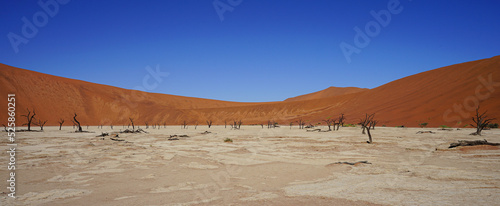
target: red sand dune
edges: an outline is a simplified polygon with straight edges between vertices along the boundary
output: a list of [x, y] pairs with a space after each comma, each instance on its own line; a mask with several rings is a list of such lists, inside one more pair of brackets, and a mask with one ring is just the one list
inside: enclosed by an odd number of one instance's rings
[[[71, 125], [72, 114], [76, 112], [82, 125], [117, 125], [128, 124], [128, 118], [133, 117], [137, 125], [143, 125], [147, 121], [151, 124], [161, 123], [179, 124], [185, 120], [190, 124], [203, 124], [210, 119], [216, 124], [224, 124], [224, 120], [242, 120], [244, 124], [264, 124], [271, 119], [285, 125], [300, 118], [315, 124], [329, 117], [336, 117], [341, 113], [346, 114], [348, 123], [357, 123], [365, 113], [376, 113], [376, 119], [380, 121], [379, 125], [395, 126], [400, 125], [415, 127], [420, 122], [428, 122], [430, 126], [448, 125], [454, 127], [472, 123], [471, 117], [475, 103], [481, 102], [481, 111], [488, 110], [490, 117], [497, 118], [496, 122], [500, 122], [500, 59], [500, 55], [496, 57], [449, 66], [421, 73], [400, 79], [370, 90], [357, 88], [350, 89], [329, 88], [319, 92], [288, 99], [288, 101], [263, 103], [240, 103], [143, 92], [130, 90], [49, 75], [0, 64], [0, 95], [6, 98], [8, 93], [16, 93], [17, 125], [27, 122], [20, 116], [26, 113], [26, 108], [36, 108], [37, 119], [48, 120], [47, 125], [56, 125], [60, 117], [66, 120], [65, 125]], [[7, 123], [7, 112], [0, 112], [0, 123]]]
[[307, 100], [318, 99], [337, 96], [348, 94], [356, 93], [368, 90], [369, 89], [364, 88], [352, 87], [330, 87], [328, 88], [323, 90], [308, 94], [302, 95], [295, 97], [289, 98], [283, 101], [300, 101]]

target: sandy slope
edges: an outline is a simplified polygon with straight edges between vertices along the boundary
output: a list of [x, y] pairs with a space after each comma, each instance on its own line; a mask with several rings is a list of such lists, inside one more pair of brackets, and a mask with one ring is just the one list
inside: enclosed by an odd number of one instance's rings
[[[47, 127], [45, 132], [18, 133], [17, 200], [9, 200], [4, 193], [0, 199], [2, 204], [17, 205], [339, 205], [492, 205], [500, 202], [500, 146], [446, 149], [449, 144], [459, 139], [471, 140], [478, 138], [468, 135], [472, 129], [445, 131], [429, 128], [437, 134], [415, 134], [420, 129], [380, 128], [373, 130], [375, 144], [366, 144], [366, 136], [362, 135], [359, 128], [343, 128], [339, 131], [315, 133], [288, 127], [269, 129], [258, 126], [243, 126], [241, 130], [232, 130], [223, 126], [181, 129], [178, 125], [159, 129], [148, 129], [149, 134], [120, 134], [121, 142], [94, 137], [101, 132], [119, 132], [119, 127], [112, 131], [106, 127], [102, 130], [95, 127], [89, 128], [96, 133], [73, 133], [72, 127], [65, 127], [61, 132], [55, 127]], [[500, 142], [500, 130], [488, 130], [481, 138], [493, 142]], [[342, 165], [333, 163], [340, 162], [368, 161], [372, 164]], [[176, 141], [167, 141], [168, 137], [174, 134], [188, 134]], [[0, 179], [7, 179], [6, 166], [0, 168]], [[7, 150], [5, 138], [0, 140], [1, 151]], [[6, 193], [6, 181], [1, 181], [0, 192]], [[0, 155], [0, 162], [7, 162], [7, 155]], [[222, 142], [226, 138], [232, 138], [233, 143]], [[200, 134], [206, 130], [213, 132], [209, 134]]]
[[[380, 125], [394, 126], [398, 125], [417, 126], [419, 122], [428, 122], [430, 126], [446, 125], [456, 127], [472, 123], [470, 118], [475, 104], [481, 102], [483, 110], [488, 110], [491, 117], [500, 119], [500, 55], [492, 58], [459, 64], [441, 68], [406, 77], [367, 91], [315, 99], [323, 95], [313, 94], [308, 96], [315, 98], [308, 100], [259, 103], [240, 103], [140, 92], [53, 76], [7, 66], [0, 64], [0, 95], [5, 97], [9, 93], [16, 93], [18, 100], [17, 104], [18, 115], [23, 114], [26, 108], [36, 108], [39, 119], [48, 120], [48, 125], [57, 125], [57, 121], [62, 118], [69, 122], [74, 112], [79, 113], [79, 120], [85, 125], [117, 125], [128, 124], [128, 117], [134, 118], [137, 124], [156, 124], [165, 122], [169, 124], [179, 124], [186, 120], [189, 124], [202, 124], [210, 118], [216, 124], [224, 124], [224, 121], [241, 120], [246, 124], [265, 124], [270, 119], [286, 124], [299, 118], [315, 124], [328, 117], [335, 117], [341, 113], [345, 113], [349, 123], [357, 123], [364, 113], [375, 113]], [[0, 122], [5, 123], [6, 113], [0, 113]]]
[[329, 87], [329, 88], [319, 91], [308, 94], [302, 95], [295, 97], [289, 98], [283, 101], [298, 101], [311, 100], [325, 98], [339, 96], [347, 94], [350, 94], [357, 93], [369, 90], [369, 89], [353, 87]]

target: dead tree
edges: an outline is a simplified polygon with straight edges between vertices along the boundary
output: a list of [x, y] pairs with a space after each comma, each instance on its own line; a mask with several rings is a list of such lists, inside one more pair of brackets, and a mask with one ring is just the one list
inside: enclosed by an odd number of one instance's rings
[[242, 120], [240, 120], [237, 122], [238, 128], [239, 129], [240, 129], [242, 124]]
[[76, 119], [77, 115], [75, 112], [74, 115], [73, 119], [78, 128], [78, 132], [83, 132], [80, 122]]
[[166, 122], [163, 122], [163, 125], [165, 129], [166, 127]]
[[[136, 130], [135, 129], [133, 118], [128, 117], [130, 118], [129, 119], [133, 128], [132, 131]], [[130, 124], [129, 125], [130, 127]]]
[[372, 125], [372, 129], [375, 130], [375, 128], [376, 124], [380, 121], [374, 120]]
[[113, 129], [113, 125], [111, 123], [110, 127], [112, 131]]
[[[329, 129], [328, 131], [331, 131], [331, 127], [333, 123], [334, 124], [336, 120], [334, 120], [329, 118], [325, 120], [322, 121], [326, 122], [327, 125]], [[334, 128], [335, 130], [335, 125]]]
[[374, 119], [374, 115], [376, 114], [370, 114], [372, 115], [365, 114], [365, 117], [366, 118], [362, 119], [360, 123], [363, 129], [363, 134], [365, 134], [364, 132], [366, 128], [367, 134], [368, 132], [369, 141], [366, 142], [368, 143], [372, 143], [372, 137], [370, 131], [372, 127], [376, 124]]
[[197, 129], [198, 123], [197, 121], [195, 124], [195, 131]]
[[224, 121], [225, 124], [225, 128], [227, 128], [227, 120]]
[[292, 128], [293, 122], [291, 122], [289, 123], [290, 127], [290, 131]]
[[480, 115], [479, 110], [479, 105], [476, 109], [476, 113], [474, 118], [473, 116], [472, 119], [474, 123], [476, 128], [476, 132], [469, 134], [472, 135], [477, 135], [481, 136], [481, 133], [483, 129], [487, 127], [490, 122], [496, 118], [488, 118], [486, 114], [488, 112], [486, 111]]
[[59, 129], [60, 131], [62, 127], [62, 126], [65, 121], [64, 119], [60, 119], [58, 122], [60, 126]]
[[43, 128], [44, 126], [47, 122], [47, 120], [43, 121], [41, 120], [37, 120], [39, 121], [34, 123], [34, 124], [40, 127], [41, 131], [43, 131]]
[[212, 120], [207, 120], [206, 122], [208, 126], [208, 128], [210, 128], [212, 124]]
[[342, 126], [344, 126], [344, 122], [345, 118], [343, 113], [340, 114], [342, 115], [338, 118], [337, 131], [338, 131], [340, 126], [344, 127]]
[[1, 125], [4, 127], [4, 131], [7, 132], [8, 132], [7, 126], [4, 124]]
[[299, 120], [295, 121], [298, 123], [299, 127], [299, 129], [303, 129], [305, 124], [305, 122], [301, 119], [303, 118], [299, 118]]
[[26, 123], [22, 125], [27, 125], [28, 127], [28, 131], [31, 131], [31, 125], [34, 118], [36, 114], [35, 111], [35, 109], [33, 109], [33, 113], [31, 115], [31, 112], [28, 108], [27, 111], [28, 109], [28, 114], [24, 115], [21, 116], [28, 118], [27, 119], [27, 123]]
[[146, 121], [145, 122], [146, 129], [150, 128], [149, 127], [149, 123], [150, 122]]
[[186, 129], [187, 125], [187, 123], [184, 119], [182, 126], [183, 126], [183, 129]]

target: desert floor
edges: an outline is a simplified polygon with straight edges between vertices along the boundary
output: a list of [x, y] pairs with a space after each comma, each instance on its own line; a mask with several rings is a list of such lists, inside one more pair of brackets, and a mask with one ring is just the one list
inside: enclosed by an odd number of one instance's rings
[[[63, 127], [62, 132], [56, 127], [46, 127], [44, 132], [17, 132], [16, 200], [7, 197], [8, 161], [7, 152], [0, 155], [1, 200], [0, 205], [494, 205], [500, 203], [500, 146], [479, 146], [448, 149], [449, 144], [458, 140], [470, 140], [485, 139], [491, 142], [500, 142], [500, 130], [486, 130], [482, 137], [468, 135], [473, 129], [443, 131], [436, 128], [377, 128], [372, 131], [374, 144], [367, 144], [367, 136], [361, 134], [360, 128], [342, 128], [338, 131], [328, 132], [308, 132], [287, 126], [271, 129], [243, 125], [241, 130], [232, 130], [223, 126], [214, 126], [210, 129], [205, 125], [199, 125], [196, 130], [191, 125], [187, 130], [175, 125], [159, 129], [147, 129], [148, 134], [119, 134], [120, 141], [97, 137], [102, 132], [119, 132], [122, 126], [115, 126], [114, 131], [107, 127], [100, 129], [92, 125], [88, 130], [96, 133], [74, 133], [73, 127]], [[7, 151], [7, 134], [3, 131], [0, 146], [1, 151]], [[366, 161], [372, 164], [359, 163], [355, 165], [334, 164], [345, 161], [349, 162]], [[190, 136], [173, 141], [167, 140], [173, 134]], [[415, 134], [423, 130], [432, 130], [435, 134]], [[224, 138], [231, 138], [233, 143], [224, 142]], [[211, 134], [201, 134], [209, 130]]]

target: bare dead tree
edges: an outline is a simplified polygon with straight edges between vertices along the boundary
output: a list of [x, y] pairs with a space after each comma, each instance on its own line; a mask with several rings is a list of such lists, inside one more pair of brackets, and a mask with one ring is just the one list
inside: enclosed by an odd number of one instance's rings
[[41, 131], [43, 131], [43, 128], [44, 126], [47, 122], [47, 120], [43, 121], [41, 120], [37, 120], [39, 121], [34, 123], [34, 124], [40, 127]]
[[372, 137], [370, 131], [370, 129], [374, 126], [375, 122], [374, 117], [375, 114], [370, 114], [372, 115], [365, 114], [365, 118], [361, 120], [361, 122], [360, 123], [363, 129], [363, 134], [365, 134], [364, 132], [366, 128], [367, 134], [368, 132], [369, 141], [366, 142], [368, 143], [372, 143]]
[[62, 127], [62, 126], [65, 121], [64, 119], [60, 119], [58, 122], [60, 126], [59, 129], [60, 131]]
[[299, 120], [295, 121], [298, 123], [299, 127], [299, 129], [303, 129], [305, 124], [305, 122], [301, 119], [303, 118], [299, 118]]
[[187, 125], [187, 123], [184, 119], [182, 126], [183, 126], [183, 129], [186, 129]]
[[113, 129], [113, 125], [111, 123], [110, 127], [112, 131]]
[[163, 125], [165, 129], [166, 127], [166, 122], [163, 122]]
[[237, 122], [238, 128], [239, 129], [240, 129], [242, 124], [242, 120], [240, 120]]
[[36, 114], [35, 111], [35, 110], [34, 108], [31, 114], [31, 111], [28, 109], [27, 108], [28, 112], [26, 115], [20, 115], [27, 118], [27, 123], [26, 123], [22, 125], [27, 125], [28, 127], [28, 131], [31, 131], [31, 125], [34, 118]]
[[338, 131], [340, 126], [344, 127], [342, 126], [344, 126], [344, 122], [345, 118], [343, 113], [340, 114], [342, 115], [338, 118], [337, 131]]
[[[132, 130], [134, 131], [135, 129], [134, 123], [134, 119], [129, 117], [129, 119], [133, 128]], [[129, 125], [130, 127], [130, 124]]]
[[149, 127], [149, 123], [150, 122], [146, 121], [145, 122], [146, 129], [150, 128]]
[[195, 124], [195, 131], [197, 129], [198, 123], [197, 121]]
[[73, 119], [78, 128], [78, 132], [82, 132], [83, 131], [81, 126], [80, 122], [76, 119], [77, 115], [75, 112], [74, 115]]
[[225, 122], [225, 129], [227, 126], [227, 120], [225, 120], [224, 124]]
[[373, 120], [372, 129], [375, 130], [375, 128], [376, 124], [380, 121], [375, 120]]
[[476, 128], [476, 132], [469, 134], [472, 135], [477, 135], [481, 136], [481, 133], [483, 129], [487, 127], [490, 122], [496, 118], [488, 118], [486, 114], [488, 112], [486, 111], [480, 114], [479, 111], [480, 107], [479, 106], [476, 108], [476, 112], [475, 117], [472, 117], [472, 119], [474, 123]]
[[290, 127], [290, 131], [292, 128], [293, 122], [291, 122], [289, 123]]
[[207, 120], [206, 122], [208, 126], [208, 128], [210, 128], [212, 124], [212, 120]]
[[4, 126], [4, 131], [7, 132], [8, 132], [7, 127], [5, 124], [2, 124], [3, 128]]
[[[323, 120], [327, 125], [329, 129], [328, 131], [332, 131], [331, 128], [332, 124], [333, 126], [336, 120], [334, 119], [327, 118], [326, 120]], [[335, 131], [335, 127], [334, 125], [334, 129]]]

